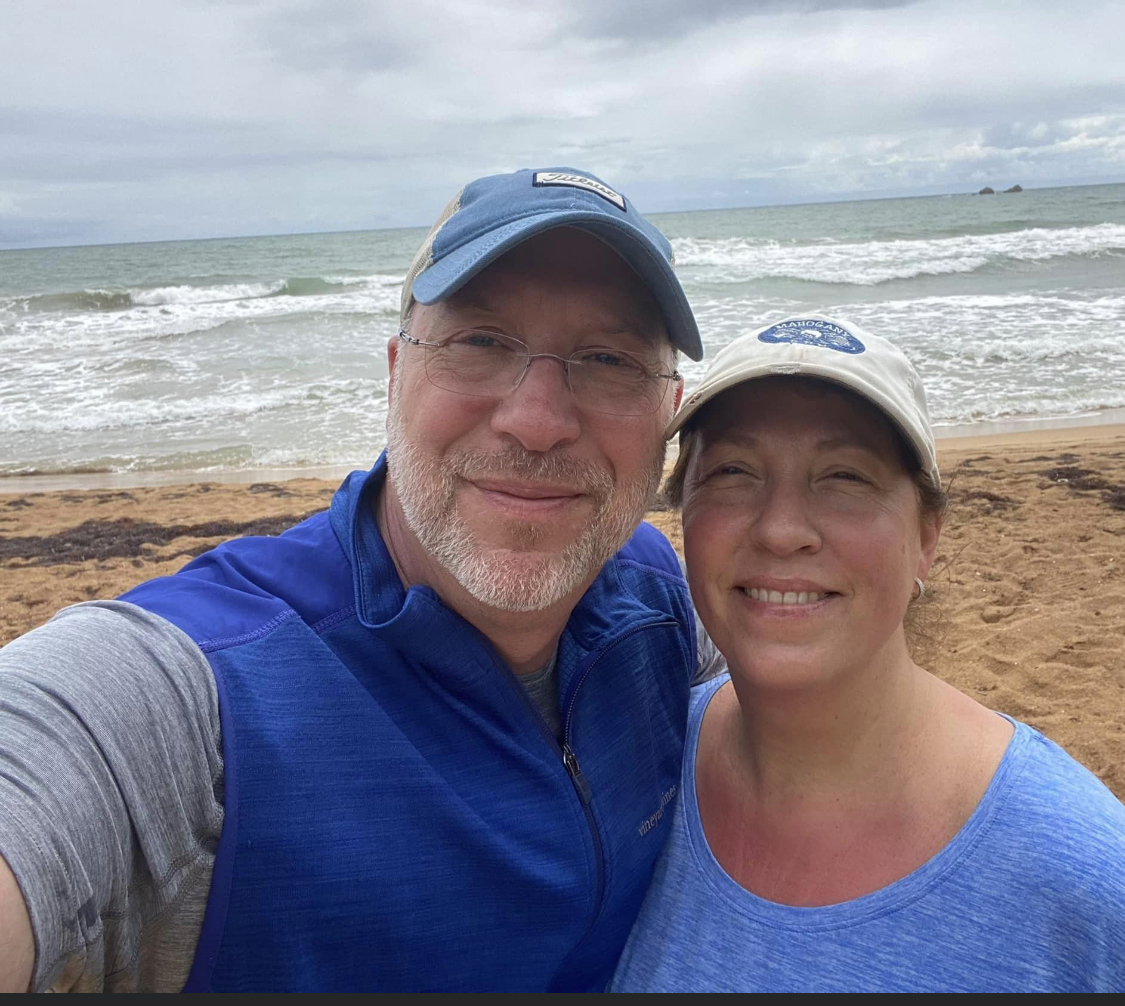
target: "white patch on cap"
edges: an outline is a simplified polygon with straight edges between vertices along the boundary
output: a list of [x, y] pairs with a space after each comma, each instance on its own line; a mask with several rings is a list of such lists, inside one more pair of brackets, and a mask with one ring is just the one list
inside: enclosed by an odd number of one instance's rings
[[561, 186], [582, 189], [598, 195], [625, 211], [626, 207], [624, 197], [604, 184], [594, 179], [574, 173], [541, 171], [534, 174], [533, 181], [534, 186]]

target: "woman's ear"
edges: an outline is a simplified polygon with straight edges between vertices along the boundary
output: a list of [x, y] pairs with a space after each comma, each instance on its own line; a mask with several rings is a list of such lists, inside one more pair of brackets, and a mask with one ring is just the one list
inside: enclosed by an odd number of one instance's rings
[[935, 557], [943, 523], [943, 515], [939, 514], [922, 515], [920, 523], [921, 544], [917, 575], [924, 583], [927, 579]]

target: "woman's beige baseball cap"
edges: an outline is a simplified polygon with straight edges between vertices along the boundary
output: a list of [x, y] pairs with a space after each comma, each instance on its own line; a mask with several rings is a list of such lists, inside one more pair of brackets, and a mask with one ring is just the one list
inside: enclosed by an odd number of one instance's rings
[[789, 318], [733, 340], [716, 355], [699, 385], [687, 396], [664, 433], [668, 439], [676, 435], [703, 406], [723, 392], [739, 384], [765, 377], [783, 375], [810, 377], [836, 383], [859, 394], [883, 411], [913, 448], [923, 469], [941, 486], [935, 444], [923, 387], [915, 369], [902, 351], [886, 339], [868, 333], [850, 322], [816, 315]]

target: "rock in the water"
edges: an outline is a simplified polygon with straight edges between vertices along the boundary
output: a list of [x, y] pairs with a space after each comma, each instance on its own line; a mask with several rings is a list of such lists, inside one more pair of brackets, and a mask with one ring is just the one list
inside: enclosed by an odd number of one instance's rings
[[1004, 190], [1005, 193], [1014, 193], [1023, 192], [1022, 188], [1019, 184], [1015, 184], [1009, 188]]
[[986, 194], [995, 194], [994, 190], [990, 187], [986, 186], [977, 193], [982, 195]]

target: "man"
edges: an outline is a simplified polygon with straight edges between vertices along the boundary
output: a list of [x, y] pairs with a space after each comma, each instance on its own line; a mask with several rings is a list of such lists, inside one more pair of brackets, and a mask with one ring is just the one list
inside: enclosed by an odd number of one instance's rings
[[404, 282], [401, 334], [390, 342], [388, 450], [371, 471], [348, 477], [329, 509], [278, 537], [229, 541], [171, 576], [143, 584], [117, 601], [75, 606], [0, 652], [0, 854], [0, 978], [10, 987], [205, 990], [600, 989], [608, 979], [638, 909], [663, 837], [679, 774], [689, 679], [699, 663], [693, 611], [675, 554], [657, 531], [638, 523], [661, 475], [664, 429], [682, 394], [674, 351], [701, 357], [698, 331], [672, 268], [671, 246], [621, 195], [590, 174], [560, 168], [480, 178], [459, 192], [429, 235]]

